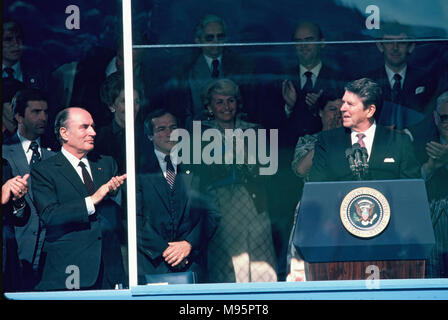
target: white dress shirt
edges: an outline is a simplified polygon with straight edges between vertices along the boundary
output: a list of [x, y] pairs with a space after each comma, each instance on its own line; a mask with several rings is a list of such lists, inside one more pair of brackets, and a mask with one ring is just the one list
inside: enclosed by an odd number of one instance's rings
[[351, 141], [352, 145], [358, 142], [358, 139], [357, 134], [362, 133], [366, 136], [363, 139], [364, 142], [368, 153], [368, 161], [370, 158], [376, 129], [376, 123], [374, 120], [374, 122], [366, 131], [362, 132], [357, 132], [352, 130], [351, 135]]
[[218, 68], [221, 74], [222, 58], [222, 56], [217, 57], [216, 59], [208, 57], [209, 56], [203, 55], [208, 66], [211, 73], [213, 70], [213, 66], [212, 64], [213, 60], [218, 60], [219, 62]]
[[319, 62], [315, 67], [309, 70], [303, 66], [301, 64], [299, 67], [299, 71], [301, 88], [302, 90], [307, 80], [307, 76], [304, 74], [308, 71], [310, 71], [312, 74], [311, 78], [313, 86], [314, 87], [318, 76], [322, 67], [322, 62]]
[[[81, 160], [86, 166], [86, 168], [91, 177], [93, 182], [93, 180], [92, 175], [90, 167], [89, 162], [86, 156], [82, 157], [84, 158], [79, 159], [66, 150], [62, 147], [61, 150], [62, 153], [67, 159], [76, 171], [78, 174], [82, 182], [84, 183], [81, 166], [80, 168], [79, 163]], [[93, 203], [93, 201], [90, 196], [89, 196], [85, 198], [86, 208], [87, 206], [88, 215], [91, 215], [95, 213], [95, 207]]]

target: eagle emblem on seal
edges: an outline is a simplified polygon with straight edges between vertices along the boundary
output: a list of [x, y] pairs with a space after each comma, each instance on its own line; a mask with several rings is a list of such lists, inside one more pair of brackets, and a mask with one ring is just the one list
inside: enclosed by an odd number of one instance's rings
[[340, 211], [340, 218], [343, 225], [348, 232], [355, 236], [363, 238], [371, 238], [380, 234], [387, 226], [391, 217], [389, 203], [383, 194], [379, 191], [373, 188], [367, 187], [359, 187], [348, 192], [341, 202]]
[[368, 200], [360, 200], [362, 201], [355, 202], [354, 207], [355, 205], [356, 212], [359, 217], [361, 219], [361, 223], [364, 227], [370, 224], [377, 218], [377, 214], [373, 214], [375, 209], [375, 204]]

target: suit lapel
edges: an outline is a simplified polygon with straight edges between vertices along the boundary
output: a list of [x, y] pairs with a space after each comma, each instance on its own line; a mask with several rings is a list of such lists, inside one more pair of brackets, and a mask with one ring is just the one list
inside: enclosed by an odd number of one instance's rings
[[386, 133], [384, 128], [378, 125], [377, 125], [376, 129], [370, 157], [369, 160], [369, 167], [379, 167], [383, 164], [384, 159], [377, 155], [386, 155], [390, 144], [388, 140], [388, 136]]
[[95, 189], [96, 190], [103, 184], [107, 182], [108, 181], [104, 181], [104, 179], [102, 175], [102, 170], [101, 166], [99, 166], [97, 162], [89, 160], [90, 169], [92, 174], [92, 178], [94, 183]]
[[[8, 150], [11, 155], [8, 159], [9, 161], [13, 162], [17, 169], [20, 175], [22, 176], [25, 174], [30, 172], [29, 164], [28, 164], [25, 153], [20, 142], [17, 137], [17, 141], [16, 142], [14, 138], [14, 143], [8, 146]], [[18, 136], [13, 136], [16, 137]]]

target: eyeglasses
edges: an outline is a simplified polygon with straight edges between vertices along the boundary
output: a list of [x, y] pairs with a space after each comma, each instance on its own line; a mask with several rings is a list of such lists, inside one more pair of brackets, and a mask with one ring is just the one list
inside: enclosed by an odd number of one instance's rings
[[441, 122], [444, 123], [448, 123], [448, 114], [440, 114], [438, 111], [437, 113], [439, 117]]
[[218, 34], [205, 34], [204, 37], [204, 41], [209, 43], [213, 41], [215, 39], [219, 42], [221, 42], [225, 40], [226, 39], [226, 35], [224, 33], [220, 33]]

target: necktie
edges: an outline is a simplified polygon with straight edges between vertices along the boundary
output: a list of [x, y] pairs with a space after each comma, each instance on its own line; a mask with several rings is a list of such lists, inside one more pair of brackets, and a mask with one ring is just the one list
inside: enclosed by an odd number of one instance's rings
[[95, 189], [93, 181], [88, 172], [86, 168], [86, 165], [81, 161], [80, 160], [79, 166], [81, 167], [83, 179], [87, 190], [89, 195], [93, 195], [95, 193]]
[[29, 150], [30, 148], [33, 152], [30, 163], [30, 167], [31, 167], [37, 163], [41, 161], [41, 157], [39, 152], [38, 149], [38, 145], [36, 141], [32, 141], [30, 145]]
[[212, 78], [218, 78], [219, 74], [219, 61], [218, 59], [214, 59], [212, 62]]
[[399, 97], [401, 90], [401, 79], [402, 79], [401, 75], [397, 74], [395, 74], [393, 78], [394, 79], [394, 83], [392, 89], [392, 100], [393, 102], [398, 103]]
[[4, 71], [5, 73], [6, 71], [7, 76], [6, 78], [10, 79], [8, 78], [14, 79], [14, 70], [12, 68], [8, 67], [7, 67], [3, 69]]
[[171, 189], [173, 189], [173, 188], [175, 181], [176, 174], [172, 163], [169, 155], [166, 155], [165, 160], [167, 164], [166, 173], [166, 179]]
[[308, 71], [303, 74], [307, 77], [307, 79], [302, 89], [302, 91], [304, 92], [305, 96], [306, 94], [311, 92], [313, 88], [312, 77], [313, 73], [309, 71]]
[[358, 141], [357, 142], [360, 146], [365, 148], [366, 146], [363, 140], [363, 139], [365, 136], [366, 135], [362, 133], [358, 133], [356, 136], [358, 137]]

